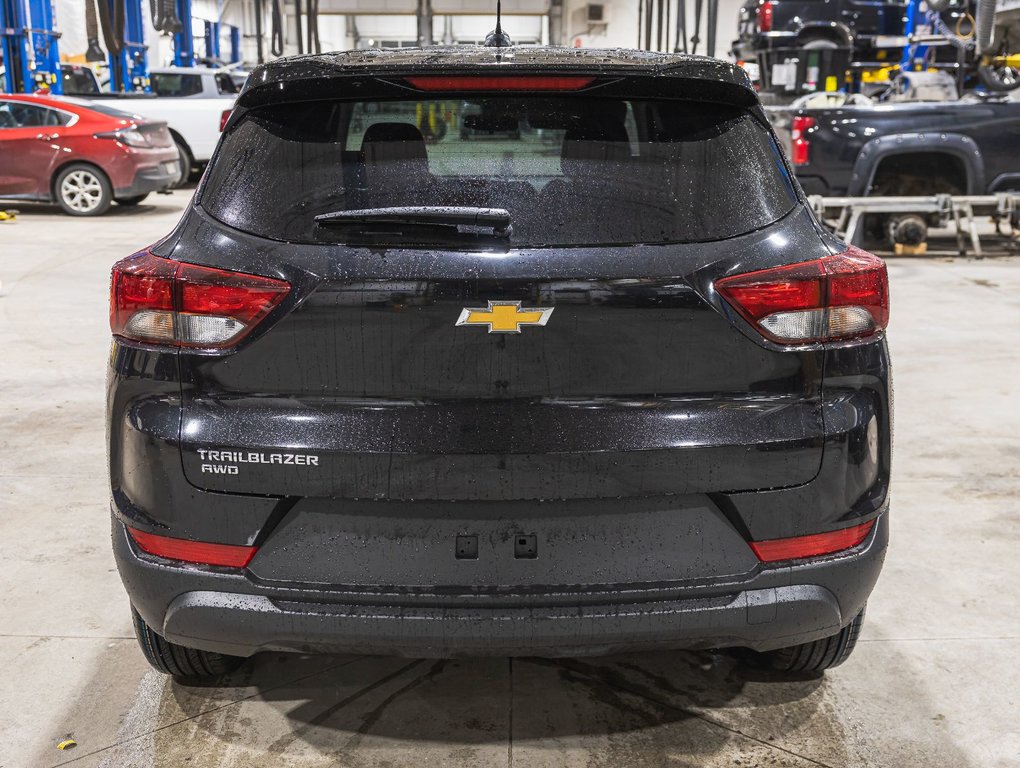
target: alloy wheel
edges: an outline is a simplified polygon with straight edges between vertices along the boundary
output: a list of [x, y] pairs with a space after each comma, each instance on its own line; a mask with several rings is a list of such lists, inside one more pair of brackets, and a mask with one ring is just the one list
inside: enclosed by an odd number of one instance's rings
[[100, 181], [95, 174], [86, 170], [75, 170], [64, 178], [61, 184], [60, 193], [63, 199], [68, 206], [76, 211], [83, 213], [88, 213], [98, 208], [102, 201], [103, 191]]

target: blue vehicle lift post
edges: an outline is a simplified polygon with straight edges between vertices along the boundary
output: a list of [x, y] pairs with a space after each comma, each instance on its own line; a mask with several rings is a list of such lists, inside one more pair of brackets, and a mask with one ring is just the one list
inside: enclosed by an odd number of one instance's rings
[[206, 57], [210, 59], [220, 59], [220, 22], [204, 21], [205, 29], [205, 36]]
[[[920, 0], [908, 0], [906, 13], [904, 34], [912, 41], [904, 48], [900, 64], [901, 73], [914, 72], [926, 70], [928, 53], [931, 47], [946, 44], [948, 32], [944, 29], [945, 25], [940, 16], [940, 12], [927, 7], [922, 12]], [[958, 93], [963, 94], [966, 79], [968, 51], [961, 45], [955, 45], [957, 58], [955, 66], [955, 76]], [[917, 36], [918, 26], [925, 24], [931, 31], [927, 36]]]
[[194, 67], [195, 59], [194, 38], [192, 24], [192, 5], [191, 0], [176, 0], [176, 14], [181, 23], [181, 30], [174, 34], [174, 66]]
[[[909, 72], [923, 69], [923, 63], [927, 55], [928, 44], [911, 42], [911, 38], [916, 34], [919, 25], [926, 22], [931, 22], [932, 12], [921, 10], [922, 0], [907, 0], [904, 21], [903, 35], [907, 40], [898, 63], [901, 72]], [[850, 92], [858, 94], [861, 90], [861, 72], [853, 69]], [[921, 62], [920, 67], [917, 62]]]
[[[110, 53], [109, 58], [111, 78], [111, 89], [115, 92], [149, 91], [149, 73], [147, 53], [148, 47], [145, 42], [144, 28], [145, 22], [142, 6], [143, 0], [126, 0], [125, 16], [124, 43], [119, 54]], [[114, 4], [125, 0], [102, 0], [110, 3], [112, 17]]]
[[51, 0], [28, 0], [30, 20], [32, 24], [31, 37], [35, 63], [34, 78], [37, 87], [45, 85], [55, 94], [62, 94], [62, 81], [58, 45], [59, 33], [55, 31], [55, 22]]
[[10, 93], [22, 92], [26, 83], [31, 83], [31, 56], [28, 37], [25, 31], [28, 25], [24, 6], [22, 0], [0, 0], [0, 39], [5, 67], [4, 82], [4, 91]]
[[237, 63], [241, 61], [241, 41], [240, 28], [235, 25], [229, 25], [230, 39], [230, 63]]
[[5, 64], [4, 90], [11, 93], [18, 92], [30, 93], [44, 86], [57, 95], [63, 92], [58, 45], [59, 33], [55, 31], [51, 0], [27, 0], [27, 13], [25, 0], [0, 0], [0, 46]]
[[[916, 32], [918, 25], [926, 21], [930, 23], [930, 12], [921, 10], [921, 0], [908, 0], [904, 28], [904, 34], [909, 40]], [[908, 42], [903, 51], [900, 63], [901, 70], [907, 72], [916, 70], [915, 62], [924, 60], [927, 53], [928, 45], [916, 44]]]

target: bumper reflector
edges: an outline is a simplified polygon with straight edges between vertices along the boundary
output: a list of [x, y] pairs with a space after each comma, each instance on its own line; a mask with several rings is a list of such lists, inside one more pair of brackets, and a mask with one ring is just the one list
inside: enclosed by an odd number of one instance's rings
[[245, 568], [255, 555], [258, 547], [219, 544], [166, 537], [141, 531], [127, 526], [128, 533], [142, 551], [158, 557], [191, 563], [238, 568]]
[[834, 553], [857, 546], [868, 536], [876, 520], [872, 520], [865, 523], [840, 530], [804, 536], [754, 542], [750, 542], [750, 546], [761, 562], [772, 562], [819, 556]]

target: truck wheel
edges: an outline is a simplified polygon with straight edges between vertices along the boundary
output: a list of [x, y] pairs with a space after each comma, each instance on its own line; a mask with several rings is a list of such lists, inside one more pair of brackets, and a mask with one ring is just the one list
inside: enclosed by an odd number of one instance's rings
[[190, 152], [184, 144], [176, 138], [174, 138], [174, 143], [176, 147], [178, 154], [180, 169], [180, 173], [176, 181], [170, 185], [170, 189], [175, 189], [181, 187], [189, 180], [193, 161]]
[[215, 679], [234, 671], [244, 662], [243, 658], [190, 648], [168, 641], [149, 627], [136, 611], [132, 608], [133, 621], [136, 637], [143, 654], [150, 665], [159, 672], [178, 678], [191, 679]]
[[136, 206], [146, 199], [148, 197], [148, 193], [129, 197], [117, 198], [114, 200], [119, 206], [130, 207]]
[[835, 41], [825, 38], [816, 38], [814, 39], [809, 39], [800, 46], [804, 50], [829, 50], [836, 49], [840, 46]]
[[112, 188], [105, 174], [95, 166], [83, 163], [75, 163], [64, 168], [58, 175], [54, 184], [54, 190], [57, 201], [66, 214], [76, 216], [97, 216], [106, 213], [112, 204]]
[[834, 635], [804, 644], [762, 653], [756, 655], [757, 660], [763, 665], [779, 672], [801, 674], [818, 674], [842, 664], [850, 655], [855, 648], [864, 619], [864, 608], [849, 624]]

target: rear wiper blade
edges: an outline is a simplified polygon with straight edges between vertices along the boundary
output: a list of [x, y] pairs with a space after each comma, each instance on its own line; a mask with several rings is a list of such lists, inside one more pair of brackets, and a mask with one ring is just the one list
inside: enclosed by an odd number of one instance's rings
[[317, 215], [313, 220], [318, 224], [324, 226], [354, 226], [362, 224], [403, 225], [433, 225], [490, 227], [496, 236], [509, 237], [512, 232], [510, 213], [506, 209], [494, 208], [443, 206], [401, 206], [346, 210]]

